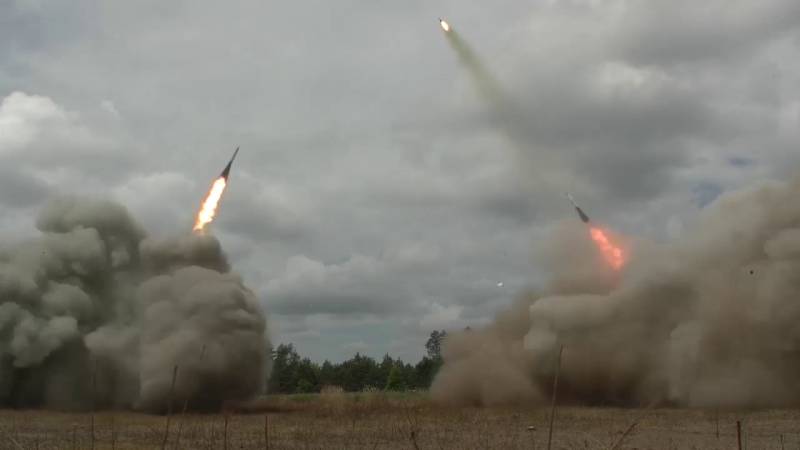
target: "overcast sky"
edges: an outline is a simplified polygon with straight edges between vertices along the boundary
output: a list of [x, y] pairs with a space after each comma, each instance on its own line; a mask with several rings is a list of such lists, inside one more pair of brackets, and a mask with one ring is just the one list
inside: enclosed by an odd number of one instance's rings
[[[523, 288], [542, 282], [535, 249], [562, 220], [577, 220], [562, 192], [570, 190], [592, 218], [619, 232], [645, 239], [677, 238], [696, 212], [722, 193], [756, 180], [788, 176], [800, 161], [800, 3], [796, 0], [545, 0], [474, 2], [451, 0], [363, 1], [108, 1], [8, 0], [0, 2], [0, 239], [10, 241], [35, 234], [34, 217], [48, 196], [66, 193], [110, 196], [127, 206], [152, 235], [172, 235], [190, 230], [198, 203], [237, 145], [242, 147], [213, 231], [269, 313], [274, 341], [295, 343], [303, 355], [340, 361], [358, 351], [378, 357], [386, 352], [416, 361], [431, 330], [484, 324]], [[482, 59], [514, 104], [514, 116], [499, 121], [477, 92], [437, 25], [439, 16], [446, 17]]]

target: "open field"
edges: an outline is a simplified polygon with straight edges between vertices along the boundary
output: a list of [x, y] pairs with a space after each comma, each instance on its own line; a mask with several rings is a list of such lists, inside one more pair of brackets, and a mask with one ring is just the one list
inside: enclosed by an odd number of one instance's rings
[[[549, 408], [444, 408], [433, 405], [423, 395], [399, 396], [378, 394], [273, 397], [252, 406], [252, 410], [232, 412], [228, 414], [172, 416], [165, 448], [213, 449], [313, 449], [322, 448], [357, 449], [545, 449], [547, 444]], [[729, 411], [670, 409], [620, 409], [564, 407], [557, 411], [553, 441], [553, 449], [609, 449], [618, 443], [620, 449], [737, 449], [736, 420], [742, 421], [742, 449], [800, 449], [800, 410]], [[167, 418], [127, 412], [106, 412], [91, 414], [7, 410], [0, 412], [0, 449], [126, 449], [163, 448]], [[634, 424], [628, 435], [622, 434]]]

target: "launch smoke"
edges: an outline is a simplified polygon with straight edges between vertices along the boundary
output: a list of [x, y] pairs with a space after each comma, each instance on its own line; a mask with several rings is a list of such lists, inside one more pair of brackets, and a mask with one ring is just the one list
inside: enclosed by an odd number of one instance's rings
[[4, 247], [0, 252], [0, 405], [10, 407], [86, 408], [90, 406], [135, 408], [158, 413], [166, 409], [174, 368], [178, 367], [173, 397], [177, 405], [188, 399], [190, 409], [216, 409], [224, 402], [246, 399], [260, 392], [267, 378], [268, 366], [265, 316], [253, 292], [244, 286], [240, 277], [232, 273], [218, 241], [211, 236], [189, 235], [173, 239], [155, 240], [148, 237], [123, 206], [107, 201], [60, 197], [43, 209], [36, 224], [42, 235], [32, 240]]
[[530, 152], [534, 150], [533, 143], [530, 134], [529, 114], [525, 113], [519, 106], [506, 95], [500, 83], [487, 68], [481, 59], [465, 39], [459, 34], [457, 30], [448, 24], [444, 32], [448, 42], [457, 55], [459, 61], [470, 76], [480, 97], [489, 106], [492, 119], [505, 135], [511, 141], [518, 152], [519, 164], [518, 170], [524, 175], [522, 179], [527, 180], [535, 180], [535, 192], [540, 192], [543, 186], [560, 187], [561, 180], [554, 168], [559, 167], [560, 163], [554, 153], [548, 152], [536, 152], [535, 158], [531, 157]]
[[485, 329], [449, 334], [443, 348], [444, 365], [432, 385], [433, 397], [446, 403], [486, 405], [520, 402], [537, 403], [549, 398], [557, 350], [564, 345], [559, 384], [559, 399], [583, 404], [774, 407], [800, 405], [800, 387], [797, 383], [800, 311], [800, 203], [800, 179], [785, 183], [772, 182], [721, 197], [703, 212], [685, 238], [667, 245], [636, 241], [628, 263], [621, 273], [614, 272], [598, 253], [579, 222], [565, 221], [541, 249], [550, 280], [544, 292], [526, 294]]
[[461, 37], [459, 33], [448, 26], [444, 33], [450, 45], [456, 53], [460, 62], [468, 71], [472, 77], [481, 96], [493, 106], [499, 109], [502, 109], [507, 107], [501, 87], [488, 70], [477, 55], [465, 40]]

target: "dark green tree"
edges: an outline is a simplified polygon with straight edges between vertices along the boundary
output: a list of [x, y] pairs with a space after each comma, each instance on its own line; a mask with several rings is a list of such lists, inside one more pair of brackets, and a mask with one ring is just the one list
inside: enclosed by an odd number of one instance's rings
[[301, 358], [292, 344], [281, 344], [271, 350], [273, 361], [273, 368], [268, 384], [268, 393], [281, 394], [319, 392], [324, 385], [341, 386], [345, 391], [354, 392], [361, 391], [368, 387], [391, 390], [418, 389], [428, 389], [442, 363], [441, 348], [447, 334], [444, 330], [434, 330], [425, 344], [427, 355], [415, 364], [409, 364], [385, 354], [379, 364], [371, 357], [357, 353], [351, 358], [338, 364], [326, 360], [320, 365], [315, 363], [308, 358]]
[[434, 330], [431, 334], [425, 345], [427, 352], [427, 356], [434, 360], [441, 360], [441, 347], [444, 340], [447, 334], [445, 330], [440, 331]]
[[415, 374], [418, 388], [423, 389], [429, 388], [440, 365], [440, 363], [426, 356], [425, 356], [415, 365]]
[[352, 358], [342, 363], [341, 367], [342, 375], [342, 382], [341, 386], [347, 391], [352, 392], [358, 392], [363, 390], [369, 383], [372, 375], [376, 372], [377, 366], [376, 362], [370, 357], [358, 353]]
[[379, 375], [381, 380], [385, 381], [388, 377], [391, 370], [394, 366], [395, 362], [393, 358], [386, 353], [379, 366]]
[[308, 358], [305, 358], [297, 362], [297, 366], [294, 371], [296, 378], [296, 385], [295, 392], [308, 393], [320, 391], [321, 387], [319, 379], [320, 370], [319, 366], [314, 363]]
[[386, 381], [385, 390], [390, 391], [400, 391], [405, 390], [406, 386], [402, 377], [402, 371], [399, 365], [394, 365], [391, 369], [388, 376]]
[[415, 389], [419, 387], [414, 366], [410, 364], [404, 363], [401, 360], [398, 364], [401, 372], [401, 378], [404, 389]]
[[268, 385], [268, 393], [290, 393], [294, 392], [296, 385], [296, 375], [297, 363], [300, 359], [292, 344], [280, 344], [274, 351], [274, 360], [272, 373]]
[[339, 372], [337, 366], [334, 366], [329, 360], [325, 360], [322, 365], [320, 369], [319, 379], [321, 387], [328, 385], [341, 385], [341, 381], [339, 378]]

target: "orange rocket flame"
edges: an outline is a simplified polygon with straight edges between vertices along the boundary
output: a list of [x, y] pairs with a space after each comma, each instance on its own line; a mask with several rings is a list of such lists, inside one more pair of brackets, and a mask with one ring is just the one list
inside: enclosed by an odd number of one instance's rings
[[200, 209], [197, 214], [196, 220], [193, 229], [196, 232], [202, 232], [206, 225], [213, 221], [220, 200], [227, 184], [225, 177], [222, 176], [215, 180], [209, 192], [203, 201]]
[[606, 260], [615, 270], [619, 270], [624, 265], [624, 258], [622, 250], [611, 242], [606, 235], [606, 234], [602, 229], [594, 227], [590, 227], [590, 233], [592, 238], [597, 245]]

